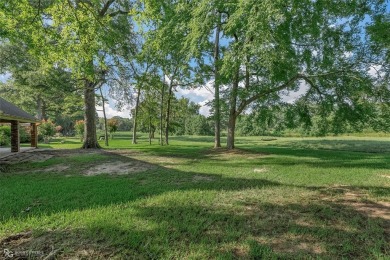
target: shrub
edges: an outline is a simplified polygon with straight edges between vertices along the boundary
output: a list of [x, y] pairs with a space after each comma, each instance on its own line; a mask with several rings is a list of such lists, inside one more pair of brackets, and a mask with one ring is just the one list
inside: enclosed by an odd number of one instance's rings
[[77, 120], [74, 127], [77, 135], [80, 137], [82, 143], [83, 140], [84, 132], [84, 120]]
[[118, 127], [118, 120], [114, 119], [109, 119], [107, 123], [108, 127], [108, 131], [109, 131], [111, 135], [111, 139], [113, 139], [113, 134], [117, 131]]
[[55, 126], [51, 120], [45, 120], [47, 121], [42, 121], [38, 128], [38, 132], [42, 135], [43, 135], [45, 143], [48, 143], [50, 139], [55, 133]]
[[30, 126], [21, 126], [19, 132], [20, 138], [20, 142], [23, 143], [29, 143], [31, 140], [31, 136], [30, 132], [31, 130]]
[[0, 126], [0, 146], [8, 146], [10, 143], [11, 131], [11, 127], [9, 126]]

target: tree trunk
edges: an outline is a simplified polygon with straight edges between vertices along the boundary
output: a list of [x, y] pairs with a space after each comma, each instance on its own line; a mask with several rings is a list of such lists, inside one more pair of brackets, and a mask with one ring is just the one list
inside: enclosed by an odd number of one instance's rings
[[149, 117], [149, 145], [151, 145], [152, 141], [152, 122], [151, 124], [152, 119], [150, 115]]
[[46, 121], [48, 120], [46, 109], [47, 108], [46, 103], [44, 100], [41, 100], [42, 104], [41, 108], [42, 112], [41, 111], [42, 119]]
[[220, 28], [221, 14], [219, 14], [218, 22], [215, 35], [214, 57], [214, 79], [215, 77], [214, 88], [215, 93], [214, 96], [214, 110], [215, 130], [215, 140], [214, 147], [216, 148], [221, 147], [220, 134], [220, 109], [219, 80], [219, 48]]
[[164, 100], [165, 84], [163, 83], [161, 92], [161, 96], [160, 111], [160, 145], [164, 145], [163, 134], [163, 116]]
[[46, 108], [46, 104], [42, 98], [41, 95], [38, 95], [37, 100], [37, 117], [40, 121], [45, 120], [45, 122], [48, 118], [47, 117]]
[[95, 84], [86, 79], [84, 90], [84, 103], [85, 107], [84, 122], [85, 120], [84, 129], [84, 142], [82, 148], [85, 149], [94, 149], [101, 148], [97, 141], [95, 116], [96, 112], [95, 103]]
[[236, 148], [235, 147], [235, 143], [234, 145], [235, 137], [235, 130], [237, 115], [238, 117], [237, 110], [237, 98], [239, 83], [239, 66], [237, 66], [235, 75], [234, 77], [232, 89], [229, 102], [230, 103], [229, 120], [228, 126], [227, 143], [227, 148], [228, 150]]
[[230, 150], [235, 148], [235, 143], [234, 145], [235, 138], [235, 134], [236, 116], [234, 115], [229, 115], [228, 129], [227, 140], [227, 149]]
[[135, 109], [135, 111], [133, 117], [133, 133], [132, 144], [137, 144], [136, 134], [137, 132], [137, 119], [139, 107], [140, 96], [141, 92], [141, 87], [138, 87], [137, 94]]
[[38, 95], [37, 102], [37, 118], [41, 121], [43, 120], [42, 113], [42, 100], [40, 95]]
[[169, 145], [169, 129], [170, 111], [171, 100], [172, 92], [173, 85], [171, 80], [169, 87], [167, 101], [167, 106], [165, 122], [165, 141], [166, 145]]
[[151, 133], [151, 138], [154, 139], [155, 137], [155, 132], [156, 128], [152, 125], [150, 126], [152, 127], [151, 130], [152, 128]]
[[105, 110], [105, 101], [103, 95], [102, 89], [103, 88], [99, 87], [102, 100], [103, 114], [104, 118], [104, 122], [105, 138], [105, 145], [108, 146], [109, 146], [108, 139], [108, 135], [107, 120]]

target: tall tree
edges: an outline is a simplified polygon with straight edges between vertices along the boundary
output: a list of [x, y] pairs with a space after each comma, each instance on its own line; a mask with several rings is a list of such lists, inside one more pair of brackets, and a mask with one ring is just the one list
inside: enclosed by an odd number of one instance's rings
[[76, 88], [76, 82], [71, 78], [71, 73], [59, 67], [55, 68], [45, 69], [39, 61], [34, 56], [30, 55], [25, 45], [17, 42], [4, 42], [0, 44], [0, 72], [7, 72], [9, 76], [5, 83], [0, 84], [0, 90], [2, 96], [19, 105], [36, 116], [41, 120], [47, 120], [49, 116], [53, 119], [58, 114], [64, 110], [66, 98], [81, 98]]
[[[35, 54], [47, 68], [59, 66], [68, 69], [83, 90], [85, 111], [85, 135], [83, 148], [99, 148], [96, 135], [95, 116], [96, 112], [95, 105], [95, 91], [104, 80], [110, 68], [108, 64], [115, 56], [123, 54], [119, 51], [123, 46], [127, 47], [132, 42], [133, 24], [129, 15], [132, 2], [118, 0], [96, 1], [42, 1], [46, 5], [41, 5], [41, 0], [37, 2], [24, 0], [17, 4], [13, 4], [13, 7], [18, 9], [6, 14], [13, 21], [24, 21], [26, 17], [38, 20], [39, 29], [40, 35], [35, 32], [39, 30], [28, 31], [31, 26], [27, 23], [19, 24], [8, 22], [6, 27], [10, 32], [13, 27], [27, 35], [26, 39], [33, 43], [28, 45], [30, 52]], [[8, 11], [11, 6], [6, 5]]]
[[220, 91], [220, 86], [222, 82], [220, 73], [224, 52], [221, 47], [221, 39], [224, 35], [224, 24], [228, 14], [224, 7], [231, 4], [234, 5], [235, 0], [231, 3], [225, 3], [225, 1], [217, 0], [210, 1], [203, 0], [199, 1], [188, 1], [186, 6], [190, 11], [191, 20], [187, 25], [188, 31], [186, 38], [186, 50], [195, 61], [196, 59], [199, 68], [197, 72], [205, 79], [204, 86], [209, 80], [214, 80], [214, 93], [213, 112], [215, 124], [215, 130], [214, 147], [216, 148], [221, 147], [221, 114]]
[[105, 98], [103, 94], [102, 86], [99, 87], [100, 96], [102, 104], [102, 108], [104, 124], [104, 130], [105, 134], [104, 136], [105, 142], [105, 146], [109, 146], [108, 137], [108, 132], [107, 119], [106, 115], [105, 104], [107, 100]]
[[[187, 58], [187, 54], [184, 50], [184, 41], [187, 31], [185, 26], [188, 22], [190, 17], [188, 14], [189, 10], [185, 8], [181, 8], [176, 5], [174, 1], [163, 1], [157, 2], [153, 0], [147, 0], [141, 9], [139, 19], [146, 28], [143, 33], [144, 41], [144, 52], [153, 54], [157, 68], [162, 75], [163, 79], [166, 84], [166, 93], [162, 92], [162, 99], [166, 97], [166, 101], [160, 103], [166, 106], [164, 118], [163, 117], [164, 125], [165, 144], [169, 145], [169, 134], [171, 111], [171, 104], [174, 90], [179, 86], [184, 87], [190, 84], [191, 76], [189, 62]], [[179, 7], [180, 11], [175, 8]]]

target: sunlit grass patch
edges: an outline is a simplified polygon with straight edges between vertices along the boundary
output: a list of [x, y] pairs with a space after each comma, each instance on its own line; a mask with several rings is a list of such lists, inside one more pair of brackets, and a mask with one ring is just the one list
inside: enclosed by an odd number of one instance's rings
[[[155, 143], [150, 146], [141, 136], [139, 145], [130, 145], [130, 138], [118, 135], [104, 151], [69, 150], [65, 151], [53, 150], [53, 157], [44, 162], [32, 162], [11, 166], [11, 172], [0, 174], [0, 248], [40, 250], [48, 255], [53, 249], [46, 244], [54, 245], [58, 258], [83, 258], [192, 259], [248, 259], [325, 258], [329, 259], [352, 258], [368, 259], [384, 258], [389, 255], [388, 203], [390, 203], [390, 178], [384, 177], [390, 169], [390, 154], [386, 152], [375, 152], [378, 147], [376, 141], [365, 144], [363, 150], [352, 145], [340, 147], [317, 139], [319, 146], [301, 147], [298, 139], [287, 139], [263, 142], [260, 137], [240, 138], [237, 151], [215, 150], [211, 149], [208, 137], [173, 137], [170, 146], [162, 147]], [[109, 166], [125, 164], [130, 168], [136, 163], [151, 165], [146, 170], [123, 175], [115, 173], [115, 168]], [[86, 176], [86, 170], [98, 171], [97, 165], [106, 165], [111, 172]], [[62, 172], [53, 170], [60, 165], [69, 167]], [[386, 144], [390, 143], [386, 138], [377, 140]], [[65, 144], [53, 144], [55, 148]]]

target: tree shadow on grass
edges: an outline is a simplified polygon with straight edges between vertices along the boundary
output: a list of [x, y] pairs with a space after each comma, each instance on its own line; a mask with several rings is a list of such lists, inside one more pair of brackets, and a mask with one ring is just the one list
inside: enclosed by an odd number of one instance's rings
[[329, 140], [320, 139], [316, 140], [307, 140], [293, 141], [289, 142], [289, 146], [291, 147], [307, 149], [330, 150], [343, 151], [355, 152], [374, 153], [390, 153], [390, 140], [386, 140], [384, 139], [380, 141], [378, 140], [366, 140], [354, 139], [350, 140], [340, 139]]
[[347, 138], [324, 139], [320, 138], [311, 139], [301, 138], [303, 139], [295, 138], [291, 139], [287, 138], [282, 138], [278, 141], [266, 142], [262, 141], [259, 136], [258, 139], [254, 138], [249, 140], [237, 138], [236, 144], [240, 146], [243, 145], [258, 145], [272, 147], [287, 147], [293, 149], [325, 150], [344, 151], [354, 152], [377, 153], [390, 153], [389, 143], [390, 145], [390, 139], [381, 138], [381, 140], [355, 138], [357, 139]]
[[[11, 219], [21, 219], [70, 210], [86, 209], [92, 207], [123, 203], [161, 194], [172, 191], [201, 190], [226, 191], [236, 191], [254, 188], [273, 187], [282, 186], [306, 188], [315, 190], [319, 188], [283, 184], [275, 181], [255, 178], [231, 178], [216, 174], [185, 172], [148, 163], [124, 156], [103, 151], [97, 151], [91, 154], [86, 152], [87, 157], [79, 156], [75, 162], [73, 157], [65, 161], [65, 165], [72, 166], [67, 170], [61, 173], [44, 170], [29, 174], [19, 174], [13, 173], [0, 175], [0, 209], [0, 222], [5, 222]], [[128, 162], [132, 164], [142, 164], [147, 166], [145, 172], [134, 172], [126, 175], [106, 174], [94, 176], [83, 176], [82, 173], [97, 163], [94, 157], [100, 162]], [[361, 186], [356, 188], [363, 190], [368, 190], [373, 194], [379, 196], [390, 196], [390, 187]], [[337, 162], [328, 161], [321, 164], [314, 164], [318, 167], [337, 167]], [[261, 159], [263, 165], [279, 163], [266, 157]], [[33, 164], [17, 165], [20, 171], [25, 167], [30, 168]], [[80, 151], [76, 150], [67, 150], [63, 152], [68, 155]], [[59, 163], [61, 159], [56, 157], [51, 160]], [[240, 162], [240, 168], [246, 165]], [[52, 165], [46, 162], [41, 165]]]
[[[53, 249], [59, 249], [58, 256], [65, 259], [73, 257], [96, 258], [151, 259], [191, 258], [248, 259], [324, 258], [331, 259], [368, 259], [389, 253], [389, 237], [383, 233], [384, 222], [376, 222], [350, 207], [332, 203], [323, 203], [316, 201], [309, 204], [291, 204], [283, 205], [260, 202], [238, 203], [235, 208], [220, 205], [213, 207], [194, 205], [181, 205], [173, 199], [157, 205], [153, 204], [138, 205], [129, 209], [123, 208], [89, 224], [86, 228], [73, 229], [37, 230], [34, 235], [20, 241], [9, 239], [0, 245], [1, 253], [5, 247], [12, 250], [30, 250], [41, 251], [48, 255]], [[118, 221], [118, 213], [120, 217], [127, 216], [128, 221]]]
[[354, 167], [358, 168], [381, 169], [390, 169], [390, 154], [380, 154], [364, 153], [329, 150], [294, 149], [286, 147], [244, 147], [245, 150], [252, 153], [262, 153], [274, 155], [290, 157], [283, 160], [270, 156], [262, 158], [262, 163], [267, 164], [282, 165], [286, 166], [293, 165], [304, 164], [315, 167], [322, 168], [334, 168], [341, 167], [349, 168]]
[[[58, 212], [87, 209], [91, 207], [102, 206], [128, 202], [172, 191], [199, 190], [239, 190], [251, 188], [258, 188], [281, 185], [279, 183], [260, 179], [255, 180], [251, 179], [229, 178], [220, 175], [189, 172], [183, 172], [178, 170], [166, 168], [124, 156], [102, 151], [75, 158], [65, 158], [65, 162], [72, 167], [61, 172], [48, 171], [44, 169], [34, 173], [26, 173], [24, 167], [29, 168], [29, 164], [14, 166], [24, 174], [12, 173], [0, 174], [0, 223], [13, 219], [22, 219], [51, 214]], [[83, 173], [97, 164], [106, 162], [127, 162], [131, 165], [145, 165], [145, 171], [131, 172], [125, 175], [118, 175], [114, 172], [95, 176], [84, 176]], [[53, 160], [58, 164], [61, 160], [55, 157], [50, 160]], [[71, 154], [73, 150], [66, 150], [65, 155]], [[52, 166], [48, 161], [41, 164]], [[92, 160], [96, 155], [99, 162]], [[35, 171], [38, 167], [33, 163]], [[89, 160], [80, 160], [85, 157]], [[73, 165], [72, 160], [75, 160]]]
[[[389, 223], [375, 220], [347, 205], [317, 199], [307, 204], [290, 203], [286, 204], [267, 203], [256, 200], [246, 201], [232, 200], [231, 204], [197, 204], [197, 199], [191, 199], [185, 204], [173, 194], [165, 198], [160, 202], [151, 202], [147, 199], [161, 194], [200, 191], [236, 191], [274, 187], [296, 187], [260, 179], [227, 178], [220, 175], [186, 172], [153, 165], [154, 169], [124, 176], [111, 175], [91, 176], [82, 176], [75, 168], [63, 173], [38, 173], [26, 175], [15, 175], [11, 174], [0, 176], [1, 212], [1, 222], [16, 221], [55, 217], [57, 212], [61, 214], [90, 210], [104, 213], [91, 220], [84, 228], [70, 227], [54, 227], [54, 231], [33, 229], [34, 236], [24, 242], [17, 239], [12, 242], [2, 243], [0, 253], [3, 248], [41, 250], [47, 254], [52, 251], [51, 245], [62, 250], [57, 254], [61, 257], [107, 258], [113, 256], [121, 258], [225, 258], [305, 258], [309, 257], [340, 258], [372, 258], [376, 255], [389, 253], [389, 235], [383, 232]], [[110, 160], [136, 162], [134, 158], [101, 152]], [[379, 192], [390, 192], [386, 187], [377, 187]], [[305, 187], [297, 187], [304, 189], [313, 189]]]

